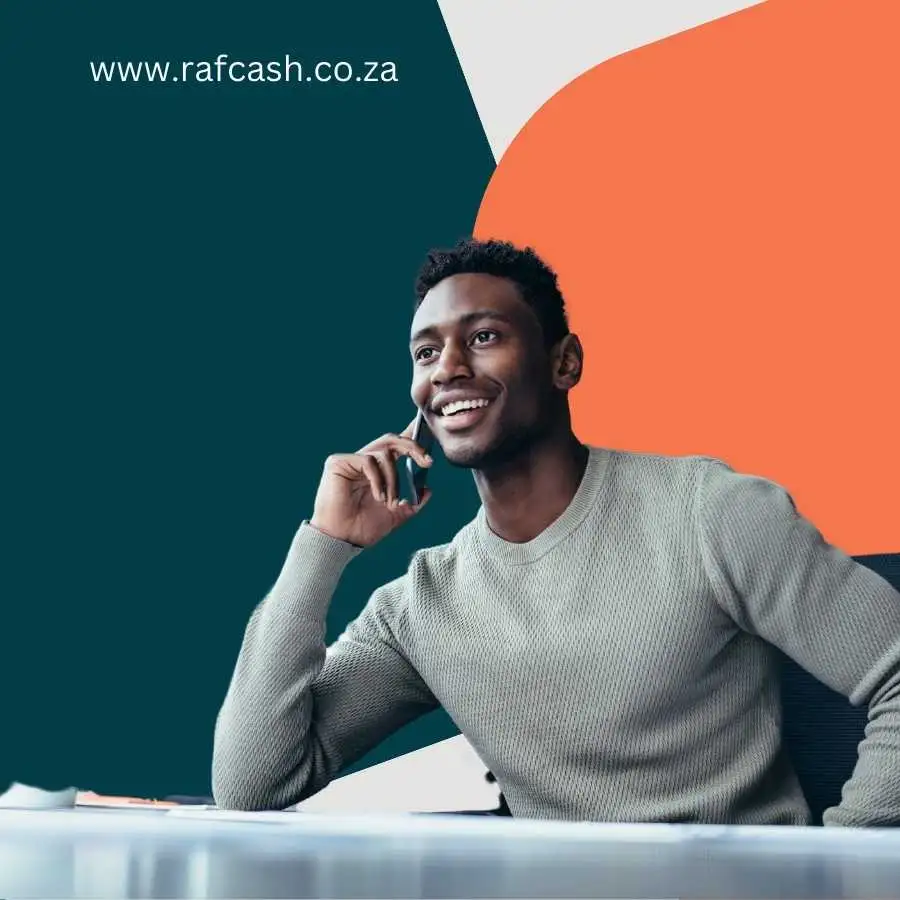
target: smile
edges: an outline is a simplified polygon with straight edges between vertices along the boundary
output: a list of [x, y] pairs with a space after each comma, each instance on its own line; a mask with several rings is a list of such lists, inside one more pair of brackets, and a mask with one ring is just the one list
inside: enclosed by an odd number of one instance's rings
[[476, 426], [487, 416], [489, 408], [493, 401], [485, 398], [478, 399], [454, 401], [440, 408], [437, 418], [437, 423], [443, 431], [453, 433], [467, 430]]
[[491, 401], [485, 398], [479, 399], [469, 399], [450, 402], [442, 407], [439, 412], [442, 417], [453, 416], [465, 411], [483, 408], [489, 405]]

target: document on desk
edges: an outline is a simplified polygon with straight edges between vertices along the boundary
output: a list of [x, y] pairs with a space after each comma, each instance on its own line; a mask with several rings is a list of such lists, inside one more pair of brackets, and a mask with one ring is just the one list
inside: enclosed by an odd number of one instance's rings
[[321, 812], [418, 812], [483, 811], [495, 809], [499, 806], [499, 787], [486, 781], [487, 768], [464, 738], [460, 736], [446, 740], [335, 780], [316, 795], [297, 805], [298, 811]]

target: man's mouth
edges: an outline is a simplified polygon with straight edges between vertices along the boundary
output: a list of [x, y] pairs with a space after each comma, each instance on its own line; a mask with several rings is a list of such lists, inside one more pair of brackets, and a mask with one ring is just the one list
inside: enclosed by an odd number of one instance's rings
[[469, 428], [479, 423], [484, 418], [487, 409], [493, 401], [487, 397], [454, 401], [442, 406], [437, 412], [437, 420], [440, 426], [449, 431], [457, 431]]
[[445, 417], [456, 415], [463, 411], [486, 407], [491, 401], [485, 398], [479, 399], [469, 399], [450, 402], [440, 409], [440, 415]]

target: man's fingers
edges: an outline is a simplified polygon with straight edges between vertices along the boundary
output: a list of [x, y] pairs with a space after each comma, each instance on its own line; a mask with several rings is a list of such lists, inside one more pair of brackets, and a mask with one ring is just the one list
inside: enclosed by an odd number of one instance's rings
[[374, 499], [380, 502], [384, 502], [386, 498], [386, 488], [383, 477], [382, 470], [375, 458], [369, 455], [362, 455], [360, 462], [361, 468], [369, 483]]
[[376, 461], [382, 473], [386, 490], [386, 500], [391, 505], [395, 504], [398, 498], [398, 479], [394, 461], [394, 455], [388, 450], [373, 454], [373, 457]]
[[419, 512], [426, 504], [430, 498], [432, 491], [428, 488], [424, 488], [421, 499], [418, 505], [414, 505], [405, 500], [401, 500], [399, 506], [405, 516], [410, 517]]
[[401, 456], [411, 456], [421, 467], [428, 467], [432, 461], [431, 457], [415, 442], [411, 438], [394, 434], [386, 434], [361, 449], [358, 453], [365, 454], [377, 453], [389, 450], [394, 454], [394, 458]]

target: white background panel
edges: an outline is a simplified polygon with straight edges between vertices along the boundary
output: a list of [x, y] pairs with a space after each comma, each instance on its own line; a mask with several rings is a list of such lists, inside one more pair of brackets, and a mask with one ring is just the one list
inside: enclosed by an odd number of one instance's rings
[[537, 110], [567, 83], [606, 59], [757, 4], [743, 0], [437, 0], [495, 159], [499, 160], [520, 129]]

